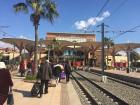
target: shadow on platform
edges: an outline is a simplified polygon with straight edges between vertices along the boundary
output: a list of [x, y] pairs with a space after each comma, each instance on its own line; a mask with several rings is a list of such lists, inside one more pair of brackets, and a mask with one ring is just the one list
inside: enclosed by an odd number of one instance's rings
[[17, 89], [13, 89], [14, 92], [17, 92], [22, 94], [23, 96], [24, 97], [33, 98], [31, 95], [30, 91], [26, 91]]

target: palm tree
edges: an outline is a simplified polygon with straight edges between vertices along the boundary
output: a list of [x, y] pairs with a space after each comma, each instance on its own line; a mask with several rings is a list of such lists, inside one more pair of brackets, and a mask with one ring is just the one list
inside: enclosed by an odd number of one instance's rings
[[[35, 51], [34, 55], [35, 53], [34, 57], [35, 73], [37, 70], [37, 59], [38, 47], [37, 49], [38, 43], [38, 29], [39, 23], [41, 18], [46, 19], [50, 22], [53, 23], [55, 18], [59, 15], [56, 9], [56, 5], [54, 1], [48, 0], [25, 0], [25, 3], [21, 2], [22, 3], [18, 3], [13, 6], [16, 12], [23, 12], [23, 10], [26, 14], [29, 10], [31, 10], [30, 20], [33, 22], [35, 33]], [[29, 9], [30, 7], [31, 9]]]
[[63, 55], [62, 54], [61, 52], [62, 48], [61, 42], [64, 42], [56, 39], [53, 39], [53, 54], [54, 60], [55, 58], [58, 62], [59, 60], [59, 56]]
[[107, 68], [108, 66], [108, 59], [109, 51], [110, 47], [114, 46], [114, 44], [113, 40], [109, 39], [111, 38], [104, 37], [104, 44], [107, 48]]

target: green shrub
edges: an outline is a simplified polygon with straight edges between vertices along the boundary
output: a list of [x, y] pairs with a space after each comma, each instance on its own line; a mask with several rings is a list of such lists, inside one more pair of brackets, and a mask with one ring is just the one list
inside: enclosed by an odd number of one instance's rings
[[26, 80], [36, 80], [36, 75], [27, 75], [25, 79]]
[[110, 66], [107, 68], [110, 70], [114, 69], [114, 67]]

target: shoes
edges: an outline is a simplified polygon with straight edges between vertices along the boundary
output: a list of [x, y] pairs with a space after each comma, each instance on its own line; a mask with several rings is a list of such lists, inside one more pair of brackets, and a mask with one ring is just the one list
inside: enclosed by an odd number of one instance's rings
[[49, 92], [47, 91], [43, 94], [47, 94]]
[[42, 96], [42, 94], [40, 94], [39, 98], [43, 97]]

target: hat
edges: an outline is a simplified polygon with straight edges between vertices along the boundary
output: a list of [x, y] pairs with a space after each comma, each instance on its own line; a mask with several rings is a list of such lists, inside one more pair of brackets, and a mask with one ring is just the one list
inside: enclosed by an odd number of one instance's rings
[[46, 62], [50, 63], [49, 60], [46, 60]]
[[4, 62], [0, 62], [0, 69], [5, 69], [6, 67], [5, 63]]

